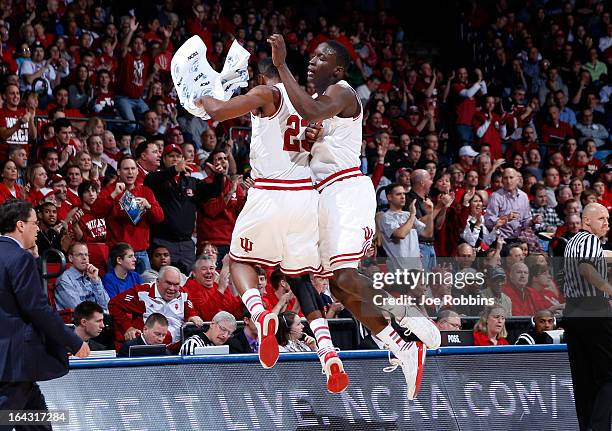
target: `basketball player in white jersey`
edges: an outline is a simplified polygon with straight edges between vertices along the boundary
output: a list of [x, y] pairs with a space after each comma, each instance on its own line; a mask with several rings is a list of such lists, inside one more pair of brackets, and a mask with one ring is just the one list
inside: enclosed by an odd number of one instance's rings
[[374, 305], [373, 296], [382, 292], [373, 289], [369, 280], [357, 272], [359, 262], [371, 246], [371, 240], [375, 230], [375, 217], [376, 205], [374, 188], [371, 180], [360, 172], [360, 152], [362, 141], [362, 106], [356, 93], [342, 77], [350, 63], [350, 58], [346, 49], [339, 42], [329, 41], [319, 44], [308, 66], [308, 80], [314, 84], [317, 92], [314, 98], [300, 88], [285, 63], [286, 49], [282, 35], [272, 35], [268, 40], [272, 46], [272, 57], [291, 102], [300, 116], [310, 123], [322, 123], [322, 134], [312, 147], [310, 164], [316, 189], [320, 192], [319, 215], [320, 249], [324, 273], [333, 275], [330, 281], [331, 292], [349, 311], [387, 345], [396, 357], [391, 360], [394, 369], [401, 365], [407, 384], [407, 397], [414, 400], [419, 389], [426, 353], [422, 342], [432, 349], [440, 345], [440, 333], [432, 322], [412, 309], [400, 307], [392, 311], [399, 324], [412, 332], [422, 341], [408, 342], [401, 338], [387, 322], [379, 308]]
[[[270, 59], [264, 59], [259, 64], [259, 85], [244, 95], [235, 97], [225, 102], [209, 97], [202, 97], [198, 102], [214, 120], [222, 121], [251, 113], [252, 133], [250, 148], [251, 177], [255, 180], [244, 208], [236, 221], [229, 252], [232, 262], [230, 268], [233, 281], [258, 328], [260, 361], [265, 368], [270, 368], [277, 362], [279, 352], [275, 335], [279, 321], [276, 315], [264, 309], [258, 286], [258, 278], [253, 265], [280, 266], [282, 272], [289, 276], [322, 271], [318, 247], [318, 193], [313, 187], [309, 165], [309, 148], [302, 148], [306, 143], [303, 137], [307, 123], [297, 115]], [[296, 289], [291, 285], [317, 341], [318, 352], [327, 380], [327, 389], [333, 393], [342, 392], [348, 385], [349, 381], [333, 345], [328, 325], [321, 311], [323, 302], [312, 286], [304, 283]]]

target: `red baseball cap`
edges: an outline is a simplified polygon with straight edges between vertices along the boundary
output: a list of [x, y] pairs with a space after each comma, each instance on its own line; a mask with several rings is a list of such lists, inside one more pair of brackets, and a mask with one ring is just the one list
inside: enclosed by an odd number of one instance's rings
[[62, 175], [58, 174], [55, 174], [51, 176], [51, 177], [47, 182], [47, 186], [50, 187], [54, 186], [52, 185], [54, 184], [63, 181], [65, 181], [65, 179]]
[[174, 151], [178, 152], [179, 154], [184, 155], [180, 146], [176, 144], [171, 144], [169, 145], [168, 145], [163, 149], [162, 156], [165, 156], [170, 153]]

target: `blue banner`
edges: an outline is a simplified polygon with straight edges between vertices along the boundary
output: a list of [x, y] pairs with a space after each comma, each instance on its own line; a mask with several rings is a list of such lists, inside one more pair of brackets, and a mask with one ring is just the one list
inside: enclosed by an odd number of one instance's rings
[[345, 393], [337, 395], [327, 393], [317, 354], [283, 354], [278, 364], [271, 370], [262, 369], [255, 355], [234, 355], [222, 357], [182, 357], [78, 361], [67, 376], [54, 381], [40, 383], [50, 409], [69, 409], [71, 424], [55, 426], [56, 430], [319, 430], [570, 430], [577, 429], [568, 359], [563, 346], [524, 346], [528, 348], [443, 348], [428, 356], [421, 391], [415, 401], [407, 401], [403, 374], [399, 368], [390, 374], [381, 370], [388, 365], [385, 351], [343, 352], [345, 366], [352, 382]]

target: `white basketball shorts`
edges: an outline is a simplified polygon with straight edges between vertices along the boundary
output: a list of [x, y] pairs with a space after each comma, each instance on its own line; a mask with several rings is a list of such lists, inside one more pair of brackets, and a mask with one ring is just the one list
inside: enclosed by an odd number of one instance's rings
[[361, 174], [327, 184], [320, 192], [319, 205], [319, 229], [320, 233], [319, 246], [323, 268], [323, 274], [327, 276], [337, 269], [346, 268], [357, 268], [359, 263], [370, 247], [375, 230], [375, 223], [376, 203], [374, 187], [370, 178]]
[[[293, 183], [285, 184], [278, 180], [257, 180], [249, 191], [247, 201], [235, 224], [230, 247], [230, 256], [234, 261], [271, 267], [279, 265], [284, 274], [295, 275], [312, 272], [318, 273], [322, 270], [318, 247], [319, 236], [318, 219], [318, 207], [319, 193], [313, 189], [311, 183], [307, 186]], [[287, 181], [301, 181], [299, 180], [283, 180]]]

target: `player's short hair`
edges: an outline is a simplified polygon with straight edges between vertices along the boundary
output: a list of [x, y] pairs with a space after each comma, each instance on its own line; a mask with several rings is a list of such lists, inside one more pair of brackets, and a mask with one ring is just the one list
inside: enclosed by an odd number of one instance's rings
[[271, 58], [265, 58], [260, 60], [258, 64], [258, 73], [268, 78], [274, 78], [279, 77], [279, 73]]
[[86, 320], [92, 318], [94, 313], [97, 312], [103, 315], [103, 310], [101, 306], [94, 302], [90, 301], [83, 301], [75, 307], [73, 317], [73, 321], [76, 326], [80, 326], [81, 320], [86, 318]]
[[148, 328], [153, 328], [153, 326], [157, 323], [158, 323], [163, 326], [168, 326], [168, 321], [166, 317], [162, 314], [160, 313], [152, 313], [146, 320], [144, 325]]
[[335, 54], [337, 66], [342, 67], [347, 72], [351, 62], [351, 59], [347, 49], [340, 43], [336, 41], [332, 40], [328, 40], [323, 42], [331, 48]]

